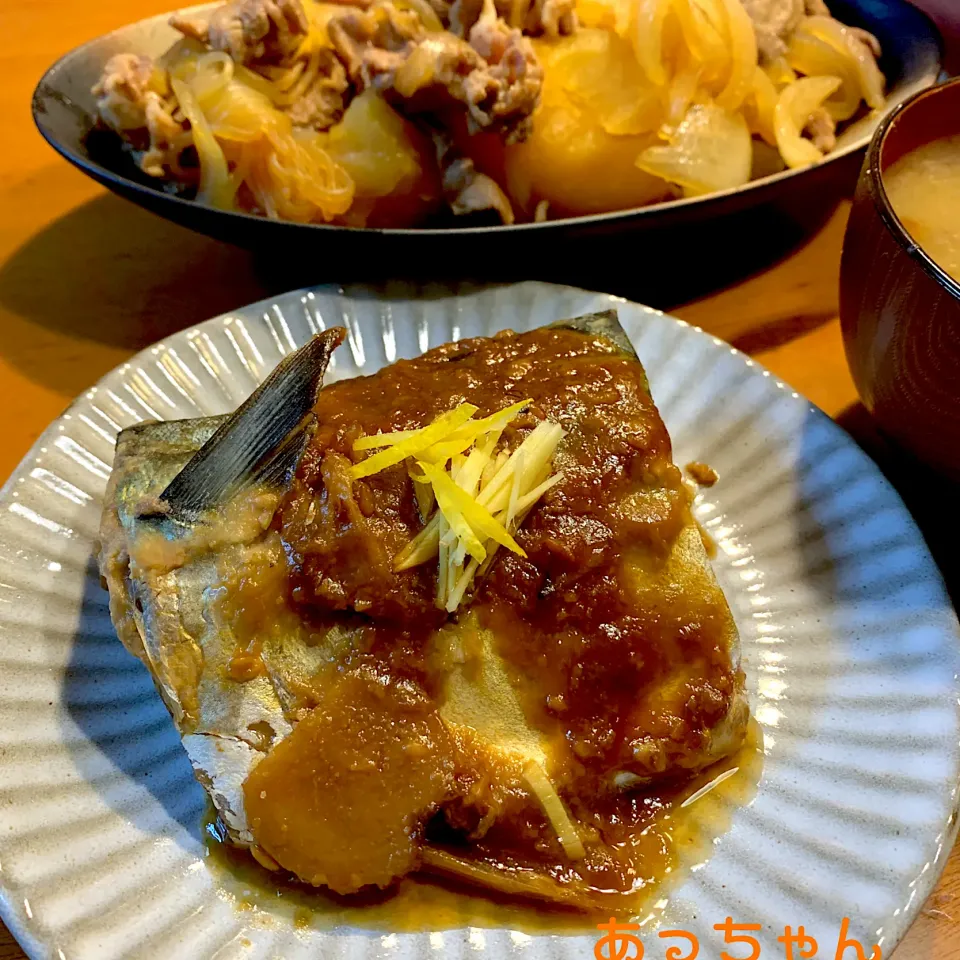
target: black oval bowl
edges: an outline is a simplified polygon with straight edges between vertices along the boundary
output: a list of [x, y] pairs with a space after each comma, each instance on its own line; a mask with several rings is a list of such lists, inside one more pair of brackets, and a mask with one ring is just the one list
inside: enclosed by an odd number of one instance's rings
[[[237, 212], [226, 212], [165, 192], [158, 182], [141, 174], [130, 160], [94, 132], [94, 101], [90, 91], [108, 58], [119, 51], [158, 55], [178, 37], [162, 14], [131, 24], [80, 46], [57, 61], [42, 77], [33, 95], [33, 117], [43, 137], [67, 160], [114, 192], [163, 217], [204, 234], [296, 264], [301, 280], [375, 280], [387, 277], [468, 277], [485, 280], [536, 276], [642, 293], [655, 302], [677, 299], [668, 292], [679, 285], [683, 300], [728, 278], [730, 271], [743, 273], [776, 256], [853, 189], [860, 158], [878, 118], [865, 118], [844, 131], [837, 150], [817, 166], [775, 174], [730, 191], [621, 211], [527, 225], [398, 229], [362, 229], [320, 224], [295, 224]], [[930, 20], [904, 0], [834, 0], [830, 7], [843, 22], [867, 28], [877, 36], [885, 52], [880, 63], [888, 82], [888, 110], [914, 92], [935, 82], [940, 71], [941, 39]]]

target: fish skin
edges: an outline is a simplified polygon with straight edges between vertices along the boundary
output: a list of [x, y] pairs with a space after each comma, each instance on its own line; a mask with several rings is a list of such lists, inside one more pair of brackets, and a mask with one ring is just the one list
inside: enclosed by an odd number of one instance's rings
[[302, 347], [284, 357], [241, 406], [227, 417], [160, 495], [163, 512], [187, 524], [198, 520], [204, 511], [217, 507], [243, 488], [262, 483], [285, 485], [289, 481], [316, 425], [312, 413], [332, 353], [346, 338], [346, 328], [335, 327], [313, 337]]
[[[236, 648], [233, 638], [210, 615], [210, 590], [218, 578], [215, 557], [201, 554], [172, 570], [153, 569], [132, 563], [127, 548], [145, 528], [156, 529], [158, 524], [142, 515], [141, 505], [156, 497], [227, 418], [206, 418], [194, 420], [142, 423], [123, 431], [119, 438], [101, 526], [100, 570], [110, 589], [111, 611], [121, 639], [132, 653], [144, 660], [182, 735], [216, 735], [242, 741], [259, 750], [264, 722], [281, 737], [291, 730], [268, 678], [262, 676], [242, 685], [225, 678], [225, 669]], [[183, 530], [166, 530], [172, 536], [183, 536]], [[190, 664], [200, 665], [193, 677]]]
[[187, 553], [185, 562], [156, 569], [129, 555], [135, 541], [150, 532], [168, 542], [189, 541], [208, 520], [216, 518], [225, 500], [249, 485], [287, 484], [312, 432], [312, 411], [332, 352], [343, 340], [346, 330], [333, 327], [282, 361], [235, 413], [220, 417], [137, 424], [122, 431], [117, 439], [114, 467], [107, 488], [100, 534], [100, 570], [110, 593], [111, 615], [122, 643], [148, 666], [156, 686], [177, 727], [199, 780], [205, 785], [235, 842], [248, 844], [253, 840], [246, 829], [241, 784], [260, 757], [292, 729], [269, 678], [261, 675], [241, 685], [229, 679], [228, 669], [237, 645], [227, 626], [218, 619], [210, 585], [219, 580], [215, 556]]
[[613, 308], [573, 318], [559, 321], [549, 324], [547, 328], [573, 330], [594, 335], [600, 335], [605, 337], [613, 343], [623, 353], [631, 357], [639, 362], [639, 358], [632, 343], [621, 325], [617, 311]]

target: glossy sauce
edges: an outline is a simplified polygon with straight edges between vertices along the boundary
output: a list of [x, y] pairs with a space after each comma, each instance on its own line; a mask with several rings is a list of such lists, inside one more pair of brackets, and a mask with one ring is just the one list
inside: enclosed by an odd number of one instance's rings
[[[681, 472], [672, 463], [669, 437], [654, 406], [641, 365], [605, 338], [570, 330], [544, 329], [446, 345], [369, 377], [341, 381], [322, 390], [316, 408], [319, 427], [255, 560], [225, 573], [227, 612], [240, 641], [230, 672], [237, 681], [253, 674], [283, 637], [311, 653], [313, 666], [282, 678], [299, 724], [255, 769], [244, 790], [252, 831], [269, 855], [300, 876], [346, 893], [402, 875], [437, 849], [459, 870], [482, 872], [497, 889], [533, 892], [589, 907], [637, 902], [678, 864], [671, 811], [702, 777], [688, 774], [717, 755], [713, 732], [727, 724], [728, 751], [737, 748], [745, 720], [741, 675], [730, 659], [736, 631], [720, 589], [706, 569]], [[358, 482], [348, 476], [357, 437], [418, 427], [467, 400], [484, 416], [527, 398], [530, 406], [503, 434], [504, 449], [513, 449], [539, 421], [552, 420], [568, 431], [553, 463], [564, 477], [535, 507], [516, 536], [527, 557], [501, 551], [465, 612], [453, 623], [435, 605], [436, 563], [395, 574], [392, 559], [424, 525], [406, 468], [402, 463]], [[523, 777], [524, 758], [537, 755], [584, 837], [585, 856], [570, 858]], [[450, 673], [458, 673], [481, 705], [479, 722], [434, 724], [429, 718], [451, 706]], [[540, 745], [517, 759], [504, 749], [497, 694]], [[479, 683], [493, 662], [502, 675], [489, 687]]]
[[[499, 653], [511, 662], [539, 728], [568, 739], [578, 760], [595, 769], [629, 768], [636, 762], [634, 727], [676, 722], [692, 731], [715, 723], [727, 709], [736, 679], [722, 641], [727, 611], [721, 597], [693, 593], [668, 606], [649, 589], [640, 597], [624, 587], [624, 564], [658, 569], [690, 517], [688, 493], [673, 462], [669, 438], [650, 396], [642, 366], [604, 338], [567, 330], [538, 330], [522, 335], [507, 334], [445, 345], [411, 361], [401, 361], [373, 376], [342, 381], [321, 391], [316, 411], [321, 426], [300, 470], [293, 493], [281, 509], [281, 535], [291, 557], [292, 599], [306, 615], [321, 618], [349, 609], [368, 616], [372, 654], [390, 659], [392, 669], [432, 687], [425, 644], [447, 615], [435, 608], [436, 566], [430, 563], [395, 575], [391, 560], [422, 526], [406, 467], [398, 465], [346, 488], [342, 468], [355, 458], [351, 445], [359, 435], [416, 428], [466, 400], [478, 406], [482, 417], [528, 397], [532, 405], [506, 432], [505, 445], [510, 450], [543, 418], [559, 423], [569, 431], [554, 464], [565, 477], [533, 510], [517, 537], [528, 558], [501, 551], [472, 605], [499, 639]], [[637, 712], [636, 702], [661, 684], [679, 655], [702, 666], [689, 713], [666, 720]]]
[[[586, 911], [505, 896], [448, 878], [421, 872], [403, 878], [389, 889], [343, 897], [302, 884], [284, 872], [270, 872], [256, 863], [248, 852], [225, 842], [211, 812], [206, 837], [206, 865], [217, 881], [219, 894], [232, 903], [256, 925], [271, 926], [281, 919], [298, 927], [326, 930], [345, 925], [383, 933], [445, 930], [465, 927], [506, 928], [530, 934], [594, 932], [597, 919], [610, 915], [604, 910]], [[738, 810], [753, 801], [763, 768], [762, 729], [751, 719], [742, 748], [673, 791], [664, 791], [662, 808], [650, 819], [648, 836], [667, 854], [647, 861], [643, 891], [616, 911], [619, 920], [655, 920], [668, 905], [670, 894], [687, 880], [692, 868], [708, 860]]]

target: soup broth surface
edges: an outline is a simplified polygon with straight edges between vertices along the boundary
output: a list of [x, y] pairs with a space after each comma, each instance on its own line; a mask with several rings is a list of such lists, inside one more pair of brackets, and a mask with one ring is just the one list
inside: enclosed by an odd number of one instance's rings
[[910, 235], [936, 263], [956, 280], [960, 281], [960, 134], [933, 141], [910, 152], [895, 162], [883, 175], [884, 187], [894, 211]]

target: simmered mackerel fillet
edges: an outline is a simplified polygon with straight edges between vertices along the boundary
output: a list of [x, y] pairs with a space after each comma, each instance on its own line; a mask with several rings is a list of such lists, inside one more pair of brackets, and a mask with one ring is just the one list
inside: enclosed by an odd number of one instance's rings
[[[631, 895], [644, 885], [646, 863], [664, 855], [643, 829], [681, 780], [740, 747], [747, 720], [736, 628], [710, 567], [642, 367], [611, 312], [518, 334], [510, 332], [449, 344], [374, 374], [325, 386], [316, 396], [308, 441], [293, 477], [243, 484], [230, 500], [192, 522], [174, 522], [162, 499], [168, 482], [214, 430], [210, 420], [138, 426], [121, 435], [104, 518], [101, 561], [121, 639], [149, 665], [232, 839], [310, 883], [347, 893], [422, 869], [449, 873], [502, 890], [590, 907]], [[438, 468], [469, 473], [467, 452], [479, 448], [494, 478], [498, 464], [522, 462], [527, 438], [548, 423], [559, 437], [542, 494], [510, 521], [514, 539], [477, 565], [461, 600], [438, 604], [445, 557], [456, 556], [455, 528], [414, 563], [401, 563], [442, 516], [423, 490]], [[435, 469], [427, 461], [440, 447], [411, 456], [381, 452], [450, 416], [476, 423], [516, 404], [506, 427]], [[486, 478], [470, 488], [483, 503]]]

